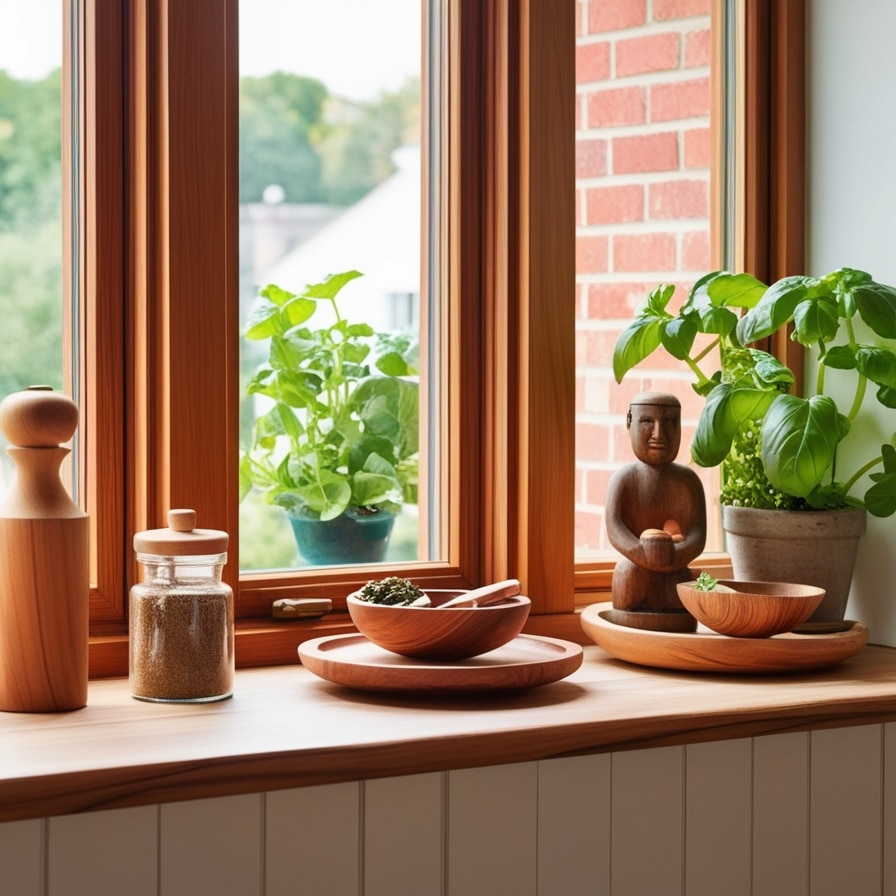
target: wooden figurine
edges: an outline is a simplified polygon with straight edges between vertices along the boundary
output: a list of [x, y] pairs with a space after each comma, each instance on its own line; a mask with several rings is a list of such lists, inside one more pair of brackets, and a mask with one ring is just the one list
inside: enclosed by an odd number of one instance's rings
[[59, 466], [70, 450], [59, 445], [72, 438], [78, 423], [78, 408], [69, 398], [46, 387], [34, 387], [8, 396], [0, 405], [0, 425], [11, 445], [7, 450], [17, 467], [0, 509], [0, 711], [49, 712], [77, 709], [86, 705], [89, 598], [89, 519], [71, 499], [60, 479]]
[[706, 538], [706, 505], [702, 483], [693, 470], [676, 462], [681, 436], [681, 406], [676, 396], [655, 392], [644, 392], [635, 396], [628, 413], [627, 425], [636, 462], [625, 465], [610, 478], [606, 502], [606, 525], [610, 542], [622, 556], [616, 565], [612, 581], [612, 621], [617, 624], [660, 631], [693, 632], [697, 622], [684, 608], [677, 595], [676, 584], [696, 578], [688, 566], [704, 549]]

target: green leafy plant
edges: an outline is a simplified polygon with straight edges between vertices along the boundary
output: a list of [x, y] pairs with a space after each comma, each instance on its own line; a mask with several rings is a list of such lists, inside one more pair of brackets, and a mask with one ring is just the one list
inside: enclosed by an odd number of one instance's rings
[[711, 591], [716, 590], [718, 583], [717, 579], [705, 572], [700, 573], [695, 582], [694, 587], [696, 590], [707, 591]]
[[[690, 450], [696, 463], [707, 467], [721, 464], [723, 477], [722, 503], [753, 507], [812, 510], [866, 506], [870, 513], [883, 517], [896, 513], [896, 433], [846, 478], [837, 466], [842, 447], [860, 413], [869, 387], [875, 388], [877, 401], [884, 409], [896, 409], [896, 289], [876, 282], [867, 273], [844, 267], [824, 277], [789, 276], [767, 286], [748, 274], [711, 273], [698, 281], [677, 314], [668, 309], [675, 287], [663, 284], [654, 289], [616, 343], [612, 364], [617, 382], [660, 346], [694, 373], [694, 389], [706, 399]], [[818, 373], [803, 395], [792, 394], [797, 379], [791, 369], [754, 344], [780, 331], [791, 331], [791, 338], [814, 352]], [[832, 377], [852, 379], [852, 398], [842, 411], [829, 388]], [[867, 473], [873, 483], [860, 498], [852, 492]]]
[[[415, 342], [407, 335], [377, 334], [369, 324], [348, 322], [340, 312], [336, 297], [345, 285], [361, 275], [357, 270], [336, 274], [295, 294], [270, 284], [261, 293], [251, 311], [245, 335], [252, 340], [270, 339], [269, 356], [246, 387], [250, 396], [266, 396], [272, 405], [255, 422], [253, 444], [242, 454], [240, 468], [240, 500], [254, 487], [261, 490], [267, 500], [294, 514], [325, 520], [335, 519], [351, 507], [362, 513], [397, 512], [403, 502], [416, 502], [417, 490], [419, 408]], [[311, 320], [328, 309], [333, 322], [312, 327]]]

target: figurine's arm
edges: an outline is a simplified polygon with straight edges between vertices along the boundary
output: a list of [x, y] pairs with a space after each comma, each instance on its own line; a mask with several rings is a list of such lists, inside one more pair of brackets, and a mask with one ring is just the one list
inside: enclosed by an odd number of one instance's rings
[[688, 497], [686, 505], [681, 508], [679, 523], [683, 538], [675, 544], [677, 561], [680, 568], [692, 563], [703, 551], [706, 543], [707, 529], [706, 503], [702, 483], [697, 475], [689, 468], [682, 468], [682, 484]]
[[627, 468], [623, 468], [612, 477], [608, 486], [606, 501], [606, 518], [605, 523], [609, 541], [614, 548], [633, 563], [643, 568], [658, 571], [668, 571], [677, 568], [676, 552], [671, 533], [650, 529], [640, 532], [634, 532], [628, 523], [627, 502], [637, 499], [627, 488], [627, 479], [634, 474]]
[[608, 484], [605, 507], [605, 523], [608, 539], [614, 548], [633, 562], [638, 563], [642, 552], [639, 536], [631, 530], [626, 522], [624, 511], [626, 500], [626, 488], [627, 468], [622, 468], [613, 475]]

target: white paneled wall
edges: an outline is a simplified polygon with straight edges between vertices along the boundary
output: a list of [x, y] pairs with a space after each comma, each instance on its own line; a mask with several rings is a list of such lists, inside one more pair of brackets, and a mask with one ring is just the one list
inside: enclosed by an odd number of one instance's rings
[[879, 896], [896, 892], [896, 723], [525, 763], [0, 824], [0, 893], [18, 896], [288, 896], [720, 896]]

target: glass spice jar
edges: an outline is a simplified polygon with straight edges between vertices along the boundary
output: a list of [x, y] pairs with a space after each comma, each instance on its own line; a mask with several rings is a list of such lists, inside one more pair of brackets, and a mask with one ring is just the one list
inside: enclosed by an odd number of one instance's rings
[[232, 696], [234, 672], [234, 626], [232, 589], [220, 579], [227, 556], [228, 535], [225, 531], [196, 529], [196, 514], [194, 510], [178, 509], [168, 512], [168, 528], [144, 531], [134, 535], [134, 549], [144, 571], [143, 580], [131, 588], [129, 600], [129, 662], [130, 684], [133, 697], [145, 701], [187, 703], [218, 701]]

